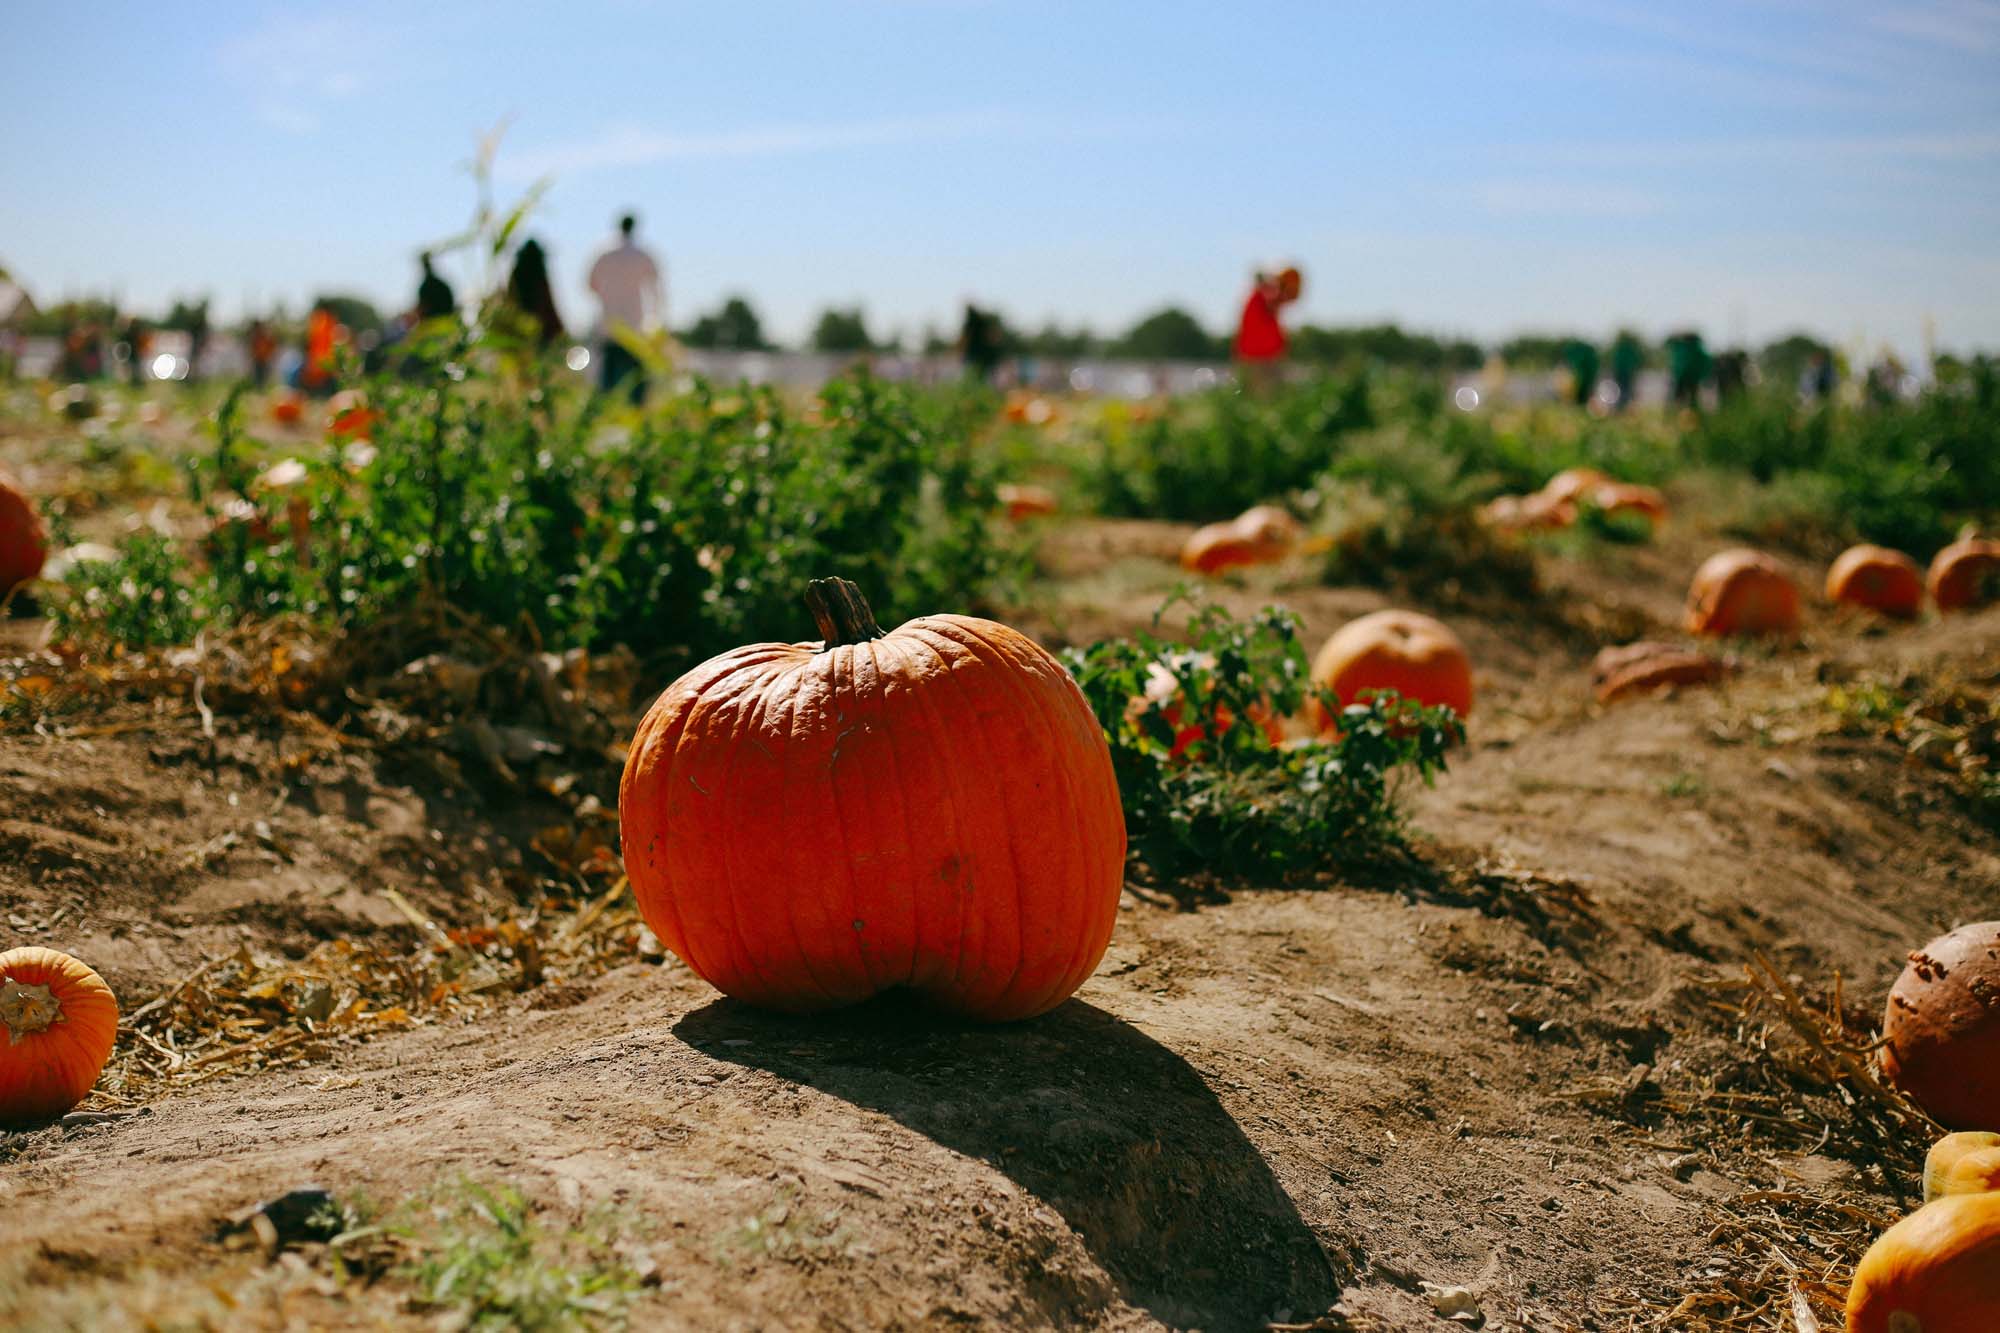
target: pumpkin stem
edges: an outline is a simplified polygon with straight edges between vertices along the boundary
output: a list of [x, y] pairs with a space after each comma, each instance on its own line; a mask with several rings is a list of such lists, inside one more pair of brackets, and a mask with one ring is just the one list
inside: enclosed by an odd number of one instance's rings
[[885, 633], [876, 622], [872, 611], [857, 585], [851, 581], [835, 577], [809, 580], [804, 599], [820, 631], [826, 650], [883, 637]]
[[8, 1032], [8, 1045], [17, 1044], [23, 1035], [40, 1032], [55, 1023], [65, 1021], [60, 1001], [48, 985], [28, 985], [7, 977], [0, 985], [0, 1023]]

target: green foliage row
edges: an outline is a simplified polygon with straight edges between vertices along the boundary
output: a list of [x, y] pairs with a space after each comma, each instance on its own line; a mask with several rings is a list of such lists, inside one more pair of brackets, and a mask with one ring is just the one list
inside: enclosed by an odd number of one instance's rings
[[[1241, 621], [1212, 605], [1195, 611], [1184, 643], [1143, 632], [1071, 650], [1065, 659], [1108, 737], [1134, 855], [1163, 876], [1198, 865], [1249, 875], [1309, 870], [1361, 855], [1398, 835], [1397, 793], [1410, 777], [1428, 783], [1445, 768], [1446, 752], [1464, 733], [1450, 709], [1422, 707], [1386, 693], [1344, 707], [1313, 682], [1295, 614], [1274, 606]], [[1294, 716], [1311, 697], [1339, 716], [1338, 735], [1275, 745], [1255, 718]], [[1171, 695], [1160, 699], [1160, 673], [1171, 679]]]
[[190, 474], [217, 525], [199, 560], [156, 539], [130, 542], [118, 561], [90, 569], [81, 595], [56, 602], [59, 633], [135, 646], [183, 641], [204, 623], [289, 614], [352, 629], [430, 599], [499, 626], [529, 628], [548, 647], [627, 645], [642, 654], [700, 657], [747, 641], [809, 637], [798, 600], [807, 578], [842, 575], [868, 587], [886, 614], [909, 615], [980, 605], [1019, 559], [992, 525], [994, 469], [970, 444], [972, 416], [988, 409], [984, 397], [912, 392], [865, 377], [835, 380], [805, 409], [762, 389], [724, 390], [702, 383], [643, 416], [607, 416], [607, 400], [535, 384], [512, 388], [449, 357], [367, 383], [368, 403], [381, 414], [368, 452], [332, 440], [304, 460], [305, 479], [279, 493], [259, 494], [253, 478], [270, 453], [246, 440], [239, 400], [218, 413], [218, 448]]

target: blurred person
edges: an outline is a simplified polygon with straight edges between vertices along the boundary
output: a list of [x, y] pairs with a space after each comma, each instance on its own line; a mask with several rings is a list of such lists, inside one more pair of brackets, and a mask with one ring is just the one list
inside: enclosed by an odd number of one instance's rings
[[1799, 383], [1800, 397], [1809, 402], [1830, 402], [1838, 379], [1831, 351], [1823, 349], [1814, 352], [1808, 364], [1802, 372]]
[[1671, 401], [1685, 408], [1698, 408], [1700, 404], [1700, 390], [1709, 370], [1709, 357], [1700, 333], [1686, 330], [1666, 339]]
[[1003, 357], [1004, 339], [1001, 322], [996, 314], [981, 309], [969, 301], [965, 305], [965, 310], [958, 347], [966, 376], [984, 383], [990, 382]]
[[1570, 397], [1575, 406], [1587, 406], [1595, 391], [1599, 370], [1599, 354], [1595, 345], [1582, 339], [1572, 338], [1566, 340], [1562, 348], [1562, 359], [1571, 376]]
[[145, 359], [151, 344], [151, 332], [138, 315], [132, 315], [126, 322], [123, 333], [123, 341], [127, 354], [125, 369], [129, 383], [135, 387], [143, 385]]
[[103, 372], [103, 356], [100, 333], [96, 325], [88, 322], [69, 327], [64, 336], [60, 367], [62, 377], [73, 382], [82, 382], [97, 379]]
[[548, 274], [546, 251], [536, 239], [528, 239], [519, 247], [508, 281], [508, 295], [513, 306], [536, 323], [538, 343], [545, 348], [563, 337], [565, 329], [557, 308]]
[[1749, 358], [1747, 352], [1740, 349], [1733, 349], [1716, 354], [1713, 363], [1718, 405], [1726, 405], [1741, 397], [1747, 388], [1749, 373]]
[[455, 295], [449, 284], [433, 270], [433, 256], [427, 251], [420, 255], [421, 275], [416, 297], [415, 316], [419, 323], [453, 316], [456, 311]]
[[246, 333], [247, 349], [253, 385], [259, 389], [266, 387], [279, 349], [278, 341], [269, 324], [261, 318], [252, 321]]
[[334, 391], [337, 349], [346, 334], [332, 311], [325, 303], [316, 303], [309, 314], [306, 327], [303, 358], [298, 375], [300, 388], [316, 395], [329, 395]]
[[1255, 273], [1252, 289], [1244, 305], [1233, 347], [1233, 355], [1247, 382], [1257, 387], [1268, 387], [1279, 378], [1287, 351], [1287, 340], [1279, 315], [1283, 307], [1297, 300], [1302, 290], [1302, 275], [1297, 268], [1288, 266], [1275, 274]]
[[618, 338], [621, 329], [644, 335], [664, 320], [666, 295], [660, 268], [652, 256], [634, 240], [637, 218], [629, 212], [619, 219], [619, 237], [593, 261], [587, 283], [600, 302], [600, 325], [605, 338], [600, 376], [600, 388], [608, 393], [623, 384], [633, 404], [643, 403], [648, 388], [644, 366]]
[[1629, 332], [1620, 332], [1614, 340], [1611, 350], [1611, 372], [1616, 394], [1614, 406], [1619, 413], [1628, 410], [1634, 400], [1637, 376], [1643, 362], [1643, 350], [1638, 339]]

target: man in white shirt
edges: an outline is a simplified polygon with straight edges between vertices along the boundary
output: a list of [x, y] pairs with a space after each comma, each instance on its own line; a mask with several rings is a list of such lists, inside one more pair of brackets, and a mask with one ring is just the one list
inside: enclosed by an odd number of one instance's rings
[[609, 392], [623, 383], [634, 404], [644, 402], [647, 386], [644, 368], [633, 354], [616, 339], [621, 327], [643, 335], [659, 325], [664, 317], [665, 291], [660, 269], [652, 256], [632, 239], [637, 217], [628, 213], [619, 220], [620, 238], [594, 260], [587, 283], [600, 302], [604, 342], [600, 378], [601, 389]]

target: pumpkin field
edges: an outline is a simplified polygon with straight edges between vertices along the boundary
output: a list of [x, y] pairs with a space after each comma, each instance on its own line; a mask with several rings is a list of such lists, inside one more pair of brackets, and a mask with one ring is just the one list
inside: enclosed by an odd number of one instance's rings
[[1770, 384], [1708, 411], [1455, 403], [1443, 378], [1373, 366], [1154, 399], [890, 382], [859, 366], [812, 392], [674, 378], [639, 409], [501, 337], [454, 328], [326, 400], [214, 383], [0, 389], [0, 974], [0, 1327], [28, 1329], [502, 1328], [1304, 1330], [2000, 1330], [2000, 749], [2000, 364], [1956, 362], [1919, 392], [1810, 402]]

